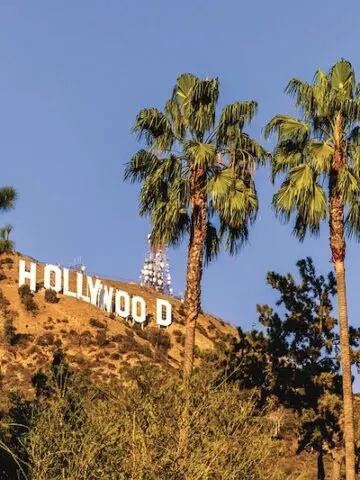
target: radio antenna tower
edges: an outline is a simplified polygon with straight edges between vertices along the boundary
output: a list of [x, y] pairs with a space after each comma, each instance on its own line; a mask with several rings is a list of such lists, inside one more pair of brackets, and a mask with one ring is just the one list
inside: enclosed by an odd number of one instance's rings
[[167, 258], [166, 248], [158, 248], [160, 247], [152, 248], [150, 242], [150, 235], [148, 235], [148, 241], [149, 247], [140, 276], [140, 285], [148, 287], [166, 294], [172, 295], [173, 291], [171, 283], [171, 279], [168, 256]]
[[86, 269], [86, 267], [83, 263], [81, 257], [76, 257], [78, 258], [74, 258], [74, 260], [72, 264], [69, 268], [69, 270], [79, 272], [84, 273]]

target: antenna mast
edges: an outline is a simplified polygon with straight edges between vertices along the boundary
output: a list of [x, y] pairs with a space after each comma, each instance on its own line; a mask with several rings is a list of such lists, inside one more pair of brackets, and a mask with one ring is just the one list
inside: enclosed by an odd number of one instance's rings
[[148, 234], [148, 250], [140, 276], [140, 285], [145, 286], [169, 295], [173, 294], [168, 256], [165, 247], [151, 247], [150, 236]]

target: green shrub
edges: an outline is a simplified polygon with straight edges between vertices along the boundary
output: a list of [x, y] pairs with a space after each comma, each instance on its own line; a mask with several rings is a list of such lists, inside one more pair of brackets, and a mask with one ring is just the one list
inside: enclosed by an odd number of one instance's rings
[[32, 293], [28, 284], [24, 284], [18, 288], [18, 292], [20, 297], [23, 298], [24, 296], [31, 295]]
[[59, 297], [58, 299], [57, 292], [53, 289], [50, 288], [45, 290], [45, 301], [49, 303], [53, 303], [54, 304], [59, 302]]
[[197, 331], [207, 338], [209, 338], [208, 332], [207, 331], [204, 327], [204, 326], [199, 323], [197, 323], [196, 327]]
[[105, 329], [102, 329], [98, 331], [96, 335], [95, 341], [98, 346], [102, 348], [108, 345], [109, 341], [107, 337], [107, 334]]
[[117, 343], [121, 342], [124, 337], [124, 336], [120, 334], [117, 334], [111, 337], [111, 341]]
[[90, 318], [89, 323], [92, 326], [96, 328], [103, 329], [107, 328], [106, 327], [106, 324], [103, 322], [94, 318]]
[[133, 333], [135, 332], [137, 336], [141, 337], [139, 338], [147, 339], [147, 329], [141, 328], [141, 326], [136, 324], [132, 332]]
[[185, 337], [184, 333], [180, 330], [179, 331], [178, 329], [173, 331], [173, 334], [175, 338], [176, 342], [183, 346], [184, 346], [185, 342]]
[[123, 336], [123, 337], [119, 346], [119, 353], [127, 353], [131, 351], [137, 351], [139, 344], [134, 337], [127, 336]]
[[146, 337], [149, 342], [153, 345], [155, 349], [160, 349], [158, 350], [166, 351], [170, 349], [171, 345], [170, 335], [163, 329], [158, 327], [151, 327], [146, 329]]
[[94, 340], [93, 336], [90, 331], [85, 331], [81, 333], [80, 336], [79, 341], [80, 339], [80, 344], [85, 346], [89, 346], [94, 344]]
[[13, 345], [13, 343], [16, 333], [16, 329], [13, 324], [13, 320], [8, 318], [6, 318], [4, 322], [3, 333], [4, 339], [8, 344]]
[[9, 257], [6, 257], [0, 260], [0, 262], [1, 265], [10, 265], [14, 264], [14, 262], [13, 258]]
[[163, 366], [168, 364], [168, 357], [166, 352], [162, 350], [157, 349], [154, 353], [152, 359], [157, 363]]
[[19, 287], [18, 292], [21, 299], [22, 304], [25, 306], [26, 310], [31, 312], [34, 314], [38, 311], [38, 307], [35, 302], [33, 296], [33, 294], [30, 289], [29, 285], [26, 284]]
[[164, 329], [157, 327], [149, 327], [143, 330], [136, 330], [137, 335], [144, 339], [149, 341], [155, 349], [166, 351], [171, 347], [171, 343], [170, 336]]
[[34, 300], [33, 295], [28, 295], [30, 296], [24, 295], [26, 296], [22, 297], [22, 302], [25, 307], [27, 311], [31, 312], [34, 314], [36, 314], [38, 310], [38, 307]]
[[153, 357], [153, 353], [150, 347], [146, 344], [138, 344], [137, 347], [136, 351], [140, 354], [144, 355], [146, 357], [151, 358]]
[[115, 352], [115, 353], [110, 354], [109, 358], [113, 360], [121, 360], [121, 356], [120, 354]]
[[68, 359], [72, 361], [72, 362], [77, 364], [83, 366], [86, 364], [86, 360], [83, 356], [79, 355], [76, 355], [70, 359]]
[[[70, 377], [62, 389], [53, 387], [50, 381], [55, 377], [50, 375], [39, 377], [40, 391], [46, 393], [48, 400], [40, 402], [21, 418], [21, 423], [30, 427], [14, 430], [19, 437], [18, 444], [14, 439], [15, 453], [27, 461], [29, 480], [62, 478], [73, 479], [90, 478], [101, 480], [134, 478], [143, 480], [228, 479], [265, 480], [278, 478], [276, 457], [279, 444], [271, 438], [271, 432], [265, 419], [256, 409], [255, 404], [235, 385], [223, 381], [214, 383], [212, 374], [202, 371], [194, 375], [186, 388], [179, 378], [162, 374], [155, 368], [144, 363], [138, 367], [123, 366], [131, 376], [132, 382], [121, 382], [115, 379], [108, 385], [99, 387], [79, 377]], [[13, 414], [26, 411], [24, 407], [12, 409]], [[12, 424], [19, 424], [19, 417], [9, 417]], [[185, 428], [187, 415], [193, 420]], [[181, 443], [186, 431], [186, 443]]]
[[10, 304], [9, 300], [6, 298], [2, 290], [0, 290], [0, 309], [4, 311]]
[[221, 341], [215, 341], [215, 346], [217, 350], [221, 353], [225, 353], [229, 351], [229, 347], [225, 342]]
[[51, 333], [46, 333], [40, 336], [39, 336], [36, 342], [37, 345], [40, 346], [49, 346], [54, 344], [55, 339], [53, 334]]
[[135, 335], [134, 331], [130, 328], [126, 328], [125, 330], [125, 334], [130, 337], [134, 337]]
[[208, 330], [211, 331], [216, 330], [216, 327], [211, 321], [207, 327]]
[[201, 350], [199, 346], [197, 345], [195, 345], [194, 348], [194, 355], [196, 358], [200, 358], [201, 356]]
[[11, 345], [17, 345], [26, 346], [34, 340], [34, 336], [30, 334], [22, 333], [18, 333], [14, 335], [11, 341]]

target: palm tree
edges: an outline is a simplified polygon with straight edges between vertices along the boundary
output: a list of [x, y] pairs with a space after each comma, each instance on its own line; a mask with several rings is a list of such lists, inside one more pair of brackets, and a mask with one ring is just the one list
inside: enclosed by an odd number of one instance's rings
[[360, 84], [356, 85], [354, 70], [349, 62], [342, 59], [330, 69], [327, 74], [318, 69], [311, 84], [295, 79], [290, 81], [285, 91], [295, 98], [295, 106], [299, 108], [301, 115], [301, 120], [288, 115], [277, 115], [265, 126], [265, 138], [274, 132], [277, 136], [277, 143], [273, 153], [272, 162], [273, 181], [278, 175], [282, 175], [282, 184], [273, 197], [273, 206], [276, 212], [286, 223], [294, 217], [294, 233], [302, 241], [307, 233], [318, 234], [321, 222], [328, 217], [330, 232], [329, 238], [331, 252], [337, 283], [339, 324], [341, 343], [341, 361], [343, 381], [344, 435], [345, 441], [346, 475], [347, 480], [355, 480], [355, 462], [353, 408], [351, 365], [346, 295], [345, 270], [344, 266], [346, 249], [345, 232], [359, 236], [360, 228], [360, 128], [358, 124], [360, 117]]
[[268, 153], [244, 131], [245, 124], [250, 123], [256, 113], [257, 105], [255, 101], [237, 102], [224, 107], [216, 123], [216, 110], [219, 94], [219, 79], [200, 79], [191, 74], [185, 73], [178, 78], [171, 98], [166, 102], [164, 112], [152, 107], [141, 110], [137, 116], [134, 129], [146, 143], [146, 149], [142, 149], [133, 156], [126, 167], [125, 179], [141, 183], [139, 214], [150, 216], [152, 227], [151, 241], [154, 246], [177, 245], [185, 234], [189, 234], [185, 296], [184, 303], [186, 329], [183, 367], [185, 378], [192, 372], [196, 322], [201, 308], [201, 282], [204, 264], [216, 256], [222, 240], [229, 254], [235, 254], [248, 238], [248, 229], [257, 216], [258, 204], [253, 175], [256, 164], [265, 162]]
[[8, 253], [12, 253], [14, 251], [14, 247], [15, 245], [14, 241], [10, 239], [10, 235], [13, 229], [12, 225], [7, 224], [2, 228], [0, 230], [0, 254]]
[[[15, 202], [17, 198], [17, 193], [13, 187], [8, 186], [0, 188], [0, 211], [7, 211], [14, 208]], [[13, 251], [14, 247], [14, 242], [9, 238], [12, 231], [12, 225], [5, 225], [0, 231], [0, 254], [5, 253], [9, 253]]]
[[13, 187], [5, 186], [7, 187], [4, 187], [0, 188], [0, 211], [5, 211], [9, 210], [13, 208], [16, 200], [17, 198], [17, 194]]

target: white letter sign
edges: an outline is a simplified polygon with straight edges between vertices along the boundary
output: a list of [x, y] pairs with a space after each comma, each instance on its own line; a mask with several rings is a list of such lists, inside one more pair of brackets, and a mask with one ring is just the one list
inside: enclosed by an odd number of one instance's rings
[[101, 283], [100, 279], [96, 279], [95, 284], [94, 286], [92, 277], [89, 277], [88, 275], [87, 280], [88, 289], [90, 293], [90, 300], [91, 304], [96, 305], [97, 301], [98, 291], [99, 291], [101, 287]]
[[[62, 287], [62, 275], [61, 271], [59, 267], [54, 265], [46, 265], [44, 271], [44, 287], [47, 289], [52, 289], [56, 291], [57, 293], [61, 291]], [[51, 274], [53, 273], [55, 278], [54, 285], [51, 285]]]
[[[146, 321], [146, 306], [145, 302], [143, 298], [139, 296], [134, 296], [132, 299], [132, 303], [131, 314], [135, 322], [142, 324]], [[138, 305], [140, 307], [140, 311], [138, 314]]]
[[[144, 326], [147, 318], [146, 303], [143, 297], [136, 295], [132, 296], [125, 291], [109, 287], [103, 284], [101, 279], [97, 278], [94, 279], [90, 276], [86, 276], [86, 286], [84, 283], [84, 275], [78, 271], [70, 272], [68, 268], [63, 268], [56, 265], [49, 264], [44, 266], [44, 285], [45, 289], [52, 289], [58, 293], [62, 291], [65, 296], [77, 298], [96, 306], [101, 309], [111, 314], [110, 318], [115, 319], [114, 313], [117, 317], [127, 318], [132, 317], [133, 321]], [[25, 260], [19, 260], [19, 287], [29, 282], [30, 291], [36, 292], [36, 286], [37, 264], [31, 261], [27, 266]], [[156, 321], [157, 325], [164, 327], [170, 326], [172, 322], [172, 305], [168, 300], [156, 298]], [[70, 289], [70, 275], [73, 275], [72, 280], [74, 284], [76, 279], [76, 292]]]
[[83, 277], [84, 277], [82, 273], [77, 272], [77, 297], [87, 302], [90, 302], [90, 298], [87, 296], [83, 294]]
[[103, 284], [101, 288], [99, 291], [99, 300], [98, 298], [99, 306], [100, 308], [110, 313], [112, 312], [113, 289], [112, 287], [108, 287], [104, 285]]
[[20, 260], [19, 263], [19, 286], [21, 286], [25, 284], [25, 280], [28, 279], [30, 280], [30, 290], [34, 292], [36, 291], [36, 264], [32, 262], [30, 264], [30, 271], [26, 271], [26, 265], [24, 260]]
[[161, 299], [157, 299], [156, 302], [156, 314], [157, 324], [161, 326], [167, 327], [171, 325], [172, 321], [172, 308], [171, 304], [167, 300]]
[[[126, 318], [130, 315], [130, 298], [127, 292], [126, 292], [119, 290], [116, 292], [115, 299], [115, 314], [121, 317]], [[122, 305], [123, 302], [123, 307]]]
[[63, 291], [64, 295], [76, 298], [76, 292], [72, 292], [69, 287], [69, 270], [65, 268], [63, 268]]

